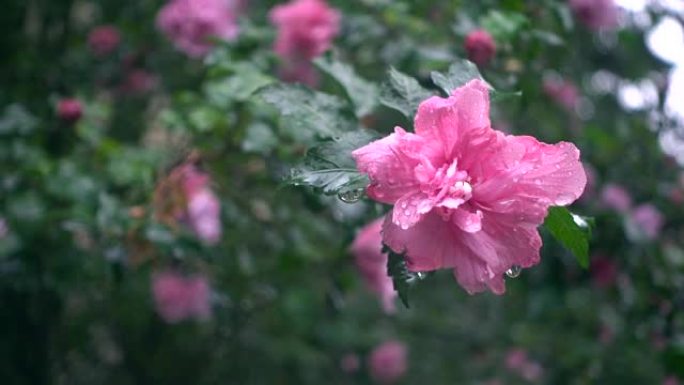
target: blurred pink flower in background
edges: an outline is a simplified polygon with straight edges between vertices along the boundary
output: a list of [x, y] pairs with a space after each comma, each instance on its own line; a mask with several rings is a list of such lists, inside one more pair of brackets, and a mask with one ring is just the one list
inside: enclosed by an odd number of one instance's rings
[[58, 101], [57, 104], [57, 114], [59, 118], [69, 123], [73, 123], [77, 121], [81, 118], [83, 113], [82, 108], [82, 103], [78, 99], [72, 98], [66, 98]]
[[464, 45], [469, 60], [480, 66], [486, 66], [494, 57], [496, 53], [496, 44], [490, 33], [483, 29], [478, 29], [470, 32], [465, 38]]
[[400, 379], [407, 371], [407, 358], [408, 353], [405, 345], [397, 340], [390, 340], [379, 345], [373, 349], [368, 359], [368, 365], [371, 376], [376, 382], [386, 384], [393, 383]]
[[603, 255], [594, 255], [591, 259], [590, 271], [592, 280], [599, 288], [606, 288], [614, 285], [616, 282], [618, 271], [618, 267], [614, 260]]
[[109, 25], [102, 25], [91, 30], [88, 36], [88, 45], [91, 51], [97, 56], [102, 57], [110, 54], [120, 45], [121, 38], [119, 30], [115, 26]]
[[341, 16], [339, 12], [331, 7], [323, 0], [293, 0], [286, 4], [276, 6], [269, 12], [269, 18], [277, 30], [277, 37], [274, 43], [274, 51], [283, 60], [284, 69], [281, 73], [286, 81], [299, 81], [306, 84], [313, 85], [317, 80], [311, 73], [315, 70], [310, 66], [310, 61], [320, 55], [331, 47], [333, 39], [339, 34]]
[[575, 16], [579, 20], [587, 27], [593, 30], [606, 29], [611, 29], [617, 27], [618, 21], [618, 10], [617, 6], [613, 0], [569, 0], [569, 5]]
[[678, 377], [672, 376], [668, 376], [663, 380], [662, 385], [679, 385], [680, 383], [677, 378]]
[[387, 274], [387, 255], [382, 253], [382, 238], [381, 231], [384, 218], [379, 218], [361, 229], [357, 235], [351, 247], [351, 251], [355, 256], [355, 262], [368, 288], [378, 296], [386, 313], [392, 313], [396, 310], [394, 302], [397, 294], [394, 289], [392, 280]]
[[212, 245], [219, 242], [222, 234], [222, 228], [220, 216], [221, 209], [219, 199], [210, 188], [209, 183], [209, 176], [205, 173], [199, 170], [193, 165], [185, 165], [183, 172], [183, 187], [187, 203], [187, 219], [192, 229], [201, 240], [208, 244]]
[[209, 318], [211, 313], [210, 298], [210, 289], [206, 278], [200, 275], [186, 276], [176, 272], [170, 271], [156, 272], [152, 276], [152, 292], [157, 312], [163, 320], [169, 323], [176, 323], [181, 321], [190, 319], [205, 320]]
[[538, 263], [542, 242], [536, 227], [542, 224], [550, 206], [565, 206], [576, 200], [584, 191], [586, 176], [579, 158], [579, 150], [571, 143], [563, 142], [553, 145], [542, 143], [532, 137], [506, 135], [491, 128], [489, 117], [489, 89], [483, 81], [473, 80], [447, 98], [431, 97], [420, 104], [415, 120], [415, 133], [408, 133], [399, 127], [395, 128], [395, 133], [355, 150], [352, 154], [360, 171], [369, 175], [371, 182], [367, 189], [368, 196], [377, 201], [395, 205], [386, 218], [383, 229], [383, 242], [397, 252], [406, 252], [407, 266], [413, 271], [428, 271], [443, 268], [453, 269], [457, 280], [470, 294], [488, 289], [498, 294], [505, 292], [504, 273], [514, 266], [529, 267]]
[[647, 240], [652, 240], [658, 237], [664, 224], [665, 219], [662, 213], [652, 204], [642, 204], [634, 209], [631, 214], [631, 220], [632, 222]]
[[505, 364], [507, 369], [519, 375], [528, 381], [535, 382], [540, 380], [544, 371], [542, 366], [537, 362], [529, 358], [527, 351], [521, 348], [513, 348], [508, 351], [505, 357]]
[[347, 353], [349, 354], [344, 355], [340, 361], [340, 368], [346, 373], [354, 373], [358, 371], [360, 367], [360, 360], [357, 354], [351, 353]]
[[553, 76], [551, 77], [546, 77], [543, 82], [543, 92], [557, 104], [569, 111], [574, 111], [578, 104], [580, 99], [580, 94], [576, 85], [569, 81], [558, 77]]
[[625, 213], [630, 210], [632, 203], [632, 199], [627, 190], [623, 187], [619, 185], [611, 183], [607, 183], [603, 188], [601, 192], [601, 201], [603, 205], [620, 213]]
[[587, 179], [587, 183], [583, 194], [581, 199], [584, 199], [594, 197], [597, 184], [597, 174], [595, 168], [590, 164], [586, 162], [583, 162], [583, 165]]
[[236, 12], [230, 0], [171, 0], [161, 9], [157, 16], [156, 22], [158, 29], [164, 33], [174, 44], [177, 48], [192, 57], [202, 57], [210, 51], [213, 45], [210, 39], [215, 38], [226, 40], [232, 40], [236, 38], [239, 30], [236, 19]]
[[134, 69], [129, 71], [128, 71], [120, 88], [122, 92], [130, 94], [143, 94], [149, 92], [157, 85], [158, 81], [157, 77], [143, 69]]

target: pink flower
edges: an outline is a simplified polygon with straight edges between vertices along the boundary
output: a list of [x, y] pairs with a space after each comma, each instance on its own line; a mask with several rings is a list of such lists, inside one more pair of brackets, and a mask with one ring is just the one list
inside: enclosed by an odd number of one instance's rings
[[607, 207], [622, 213], [626, 213], [631, 208], [632, 200], [627, 190], [620, 185], [609, 183], [604, 186], [601, 193], [601, 202]]
[[505, 362], [507, 369], [514, 371], [518, 371], [522, 369], [528, 361], [528, 356], [526, 350], [519, 348], [513, 348], [508, 351], [506, 355]]
[[342, 357], [340, 362], [340, 366], [342, 370], [346, 373], [354, 373], [358, 371], [360, 367], [360, 361], [358, 355], [353, 353], [349, 353]]
[[596, 255], [591, 258], [591, 265], [590, 267], [591, 277], [596, 286], [603, 288], [607, 288], [614, 285], [616, 281], [618, 273], [618, 267], [613, 259], [600, 255]]
[[191, 195], [188, 200], [188, 217], [190, 225], [199, 238], [208, 244], [213, 245], [219, 242], [221, 238], [222, 232], [220, 217], [220, 202], [213, 192], [207, 188]]
[[236, 38], [238, 33], [235, 10], [229, 0], [170, 0], [159, 12], [156, 22], [158, 29], [164, 33], [175, 44], [176, 48], [184, 52], [191, 57], [201, 57], [207, 54], [212, 48], [211, 37], [226, 40], [232, 40]]
[[185, 276], [175, 272], [169, 271], [154, 273], [152, 279], [152, 290], [156, 308], [161, 318], [168, 323], [175, 323], [192, 318], [200, 320], [204, 320], [209, 318], [211, 312], [210, 305], [210, 292], [209, 285], [205, 277], [199, 275], [191, 276]]
[[143, 94], [152, 90], [157, 85], [157, 78], [146, 70], [140, 69], [135, 69], [129, 72], [128, 72], [121, 87], [121, 92], [132, 94]]
[[593, 30], [606, 29], [611, 29], [616, 27], [618, 23], [618, 10], [614, 0], [569, 0], [569, 5], [576, 17], [578, 19], [587, 27]]
[[110, 54], [119, 46], [121, 38], [117, 27], [109, 25], [103, 25], [95, 28], [89, 33], [88, 40], [88, 45], [91, 51], [97, 56], [102, 57]]
[[677, 378], [678, 377], [672, 376], [668, 376], [663, 380], [662, 385], [679, 385], [680, 383]]
[[186, 218], [192, 229], [198, 237], [207, 244], [213, 245], [219, 242], [222, 234], [222, 228], [220, 216], [221, 211], [220, 202], [218, 198], [211, 189], [209, 176], [204, 172], [200, 170], [193, 164], [184, 164], [178, 171], [181, 176], [182, 189], [187, 203], [186, 213]]
[[576, 86], [572, 83], [566, 80], [553, 77], [544, 79], [543, 86], [544, 93], [548, 96], [557, 104], [569, 111], [573, 111], [579, 103], [580, 93]]
[[395, 340], [390, 340], [379, 345], [372, 351], [369, 357], [368, 364], [371, 376], [376, 382], [386, 384], [395, 382], [401, 378], [405, 373], [407, 369], [407, 347], [402, 343]]
[[58, 101], [57, 108], [57, 114], [59, 118], [69, 123], [73, 123], [77, 121], [81, 118], [83, 112], [81, 103], [78, 99], [72, 98], [66, 98]]
[[338, 35], [341, 18], [339, 12], [328, 6], [324, 0], [293, 0], [287, 4], [275, 6], [269, 13], [270, 20], [278, 30], [278, 35], [274, 45], [275, 52], [282, 57], [288, 59], [295, 58], [312, 59], [320, 55], [331, 47], [332, 40]]
[[490, 33], [483, 29], [478, 29], [469, 33], [466, 37], [464, 44], [469, 60], [480, 66], [485, 66], [492, 60], [496, 52], [496, 44]]
[[338, 11], [328, 6], [324, 0], [294, 0], [286, 4], [276, 6], [269, 12], [269, 18], [278, 30], [278, 34], [274, 46], [274, 50], [284, 63], [284, 69], [280, 70], [285, 81], [297, 81], [314, 86], [318, 79], [315, 71], [309, 62], [329, 49], [333, 40], [339, 32], [341, 15]]
[[362, 228], [356, 237], [350, 249], [355, 256], [356, 264], [364, 280], [371, 291], [377, 294], [382, 303], [384, 309], [386, 313], [391, 313], [395, 311], [395, 305], [394, 301], [397, 295], [394, 289], [392, 280], [387, 276], [387, 255], [382, 253], [382, 237], [381, 232], [384, 219], [380, 218]]
[[539, 250], [542, 244], [537, 228], [543, 222], [550, 205], [569, 205], [581, 195], [586, 183], [586, 178], [576, 146], [566, 142], [551, 145], [539, 142], [534, 137], [506, 135], [491, 128], [489, 117], [489, 95], [486, 83], [475, 79], [457, 90], [448, 98], [432, 97], [421, 103], [415, 118], [416, 133], [408, 133], [398, 126], [395, 133], [356, 150], [352, 154], [360, 171], [368, 174], [372, 183], [367, 188], [367, 195], [377, 201], [395, 205], [387, 216], [383, 228], [383, 242], [397, 252], [405, 252], [408, 266], [413, 271], [425, 271], [451, 267], [458, 282], [471, 294], [488, 288], [499, 295], [505, 291], [504, 273], [513, 266], [530, 267], [540, 262]]
[[631, 214], [631, 221], [637, 228], [640, 233], [648, 240], [653, 240], [658, 236], [664, 224], [665, 219], [661, 212], [656, 207], [651, 204], [642, 204], [634, 209]]

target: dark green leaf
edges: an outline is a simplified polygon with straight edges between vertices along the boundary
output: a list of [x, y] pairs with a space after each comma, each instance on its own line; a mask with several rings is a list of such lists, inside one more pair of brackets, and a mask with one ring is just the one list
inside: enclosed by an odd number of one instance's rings
[[218, 106], [224, 107], [233, 101], [244, 101], [251, 97], [258, 89], [275, 82], [275, 79], [261, 72], [253, 65], [246, 63], [238, 63], [231, 66], [233, 75], [209, 81], [205, 87], [205, 92], [209, 100], [214, 104]]
[[409, 303], [408, 293], [411, 286], [412, 286], [425, 277], [424, 273], [411, 272], [407, 267], [404, 255], [395, 253], [388, 246], [383, 246], [383, 252], [388, 254], [387, 273], [393, 282], [394, 288], [402, 302], [408, 309]]
[[579, 264], [584, 268], [588, 268], [589, 264], [589, 240], [591, 236], [590, 224], [593, 222], [590, 218], [586, 218], [573, 214], [564, 207], [551, 207], [545, 220], [544, 225], [555, 238], [575, 256]]
[[476, 79], [483, 79], [475, 64], [467, 60], [460, 60], [450, 65], [450, 66], [446, 74], [434, 71], [431, 73], [431, 77], [434, 83], [444, 91], [449, 96], [452, 92], [452, 91], [464, 85], [471, 80]]
[[314, 62], [318, 68], [329, 75], [342, 85], [355, 108], [356, 116], [359, 118], [370, 114], [377, 105], [378, 101], [379, 91], [376, 85], [367, 81], [359, 76], [350, 65], [340, 62], [329, 57], [322, 57], [315, 60]]
[[326, 194], [342, 194], [348, 192], [361, 190], [367, 186], [368, 182], [367, 176], [359, 172], [351, 155], [352, 151], [372, 141], [376, 137], [367, 131], [357, 130], [345, 134], [336, 140], [325, 142], [308, 151], [303, 165], [292, 170], [289, 178], [286, 182], [296, 185], [309, 186], [320, 190]]
[[393, 68], [389, 69], [389, 81], [384, 84], [381, 89], [380, 102], [384, 105], [400, 112], [409, 119], [413, 118], [417, 110], [419, 104], [426, 99], [433, 95], [432, 93], [422, 87], [417, 80]]
[[315, 135], [324, 138], [330, 138], [338, 136], [347, 131], [354, 129], [355, 125], [344, 115], [344, 110], [347, 106], [344, 101], [335, 96], [310, 90], [300, 85], [280, 84], [275, 84], [262, 88], [256, 94], [267, 103], [277, 108], [293, 130]]

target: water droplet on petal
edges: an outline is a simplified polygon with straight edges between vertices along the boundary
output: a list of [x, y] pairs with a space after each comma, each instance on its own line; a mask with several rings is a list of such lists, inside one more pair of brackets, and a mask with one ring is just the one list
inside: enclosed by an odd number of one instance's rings
[[364, 193], [363, 189], [358, 189], [356, 190], [352, 190], [348, 191], [338, 194], [338, 197], [342, 202], [350, 204], [358, 202], [362, 197]]
[[518, 265], [514, 265], [504, 273], [511, 278], [516, 278], [521, 274], [522, 268]]

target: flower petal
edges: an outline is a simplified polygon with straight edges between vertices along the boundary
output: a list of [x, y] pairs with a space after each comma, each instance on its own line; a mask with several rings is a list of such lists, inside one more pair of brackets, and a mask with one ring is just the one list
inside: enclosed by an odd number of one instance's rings
[[488, 161], [479, 163], [479, 168], [474, 172], [470, 170], [471, 174], [478, 182], [473, 188], [473, 199], [483, 211], [506, 213], [516, 213], [520, 221], [538, 225], [543, 222], [549, 205], [565, 206], [579, 198], [584, 190], [587, 181], [585, 171], [579, 159], [579, 150], [571, 143], [563, 142], [553, 145], [543, 143], [530, 136], [506, 136], [499, 138], [498, 146], [492, 146], [490, 151], [483, 153]]
[[519, 223], [514, 215], [483, 213], [481, 231], [474, 233], [469, 233], [443, 218], [436, 209], [424, 216], [422, 220], [406, 231], [396, 225], [387, 217], [383, 227], [383, 241], [396, 252], [405, 252], [409, 269], [416, 271], [428, 271], [443, 268], [453, 268], [455, 276], [460, 285], [471, 294], [488, 289], [499, 295], [506, 291], [503, 276], [512, 266], [529, 267], [539, 262], [539, 252], [542, 242], [535, 226]]
[[465, 153], [470, 141], [464, 139], [469, 131], [484, 129], [490, 130], [489, 109], [489, 96], [486, 84], [480, 80], [472, 80], [464, 86], [455, 90], [449, 98], [431, 97], [420, 104], [415, 119], [415, 129], [417, 134], [429, 139], [442, 143], [445, 156], [450, 159], [457, 155], [453, 152]]
[[418, 189], [418, 183], [415, 179], [414, 170], [426, 156], [433, 153], [425, 139], [412, 133], [407, 133], [398, 126], [394, 133], [382, 139], [373, 142], [352, 152], [353, 157], [360, 171], [368, 174], [372, 184], [367, 189], [367, 193], [372, 199], [386, 203], [394, 203], [400, 198]]

